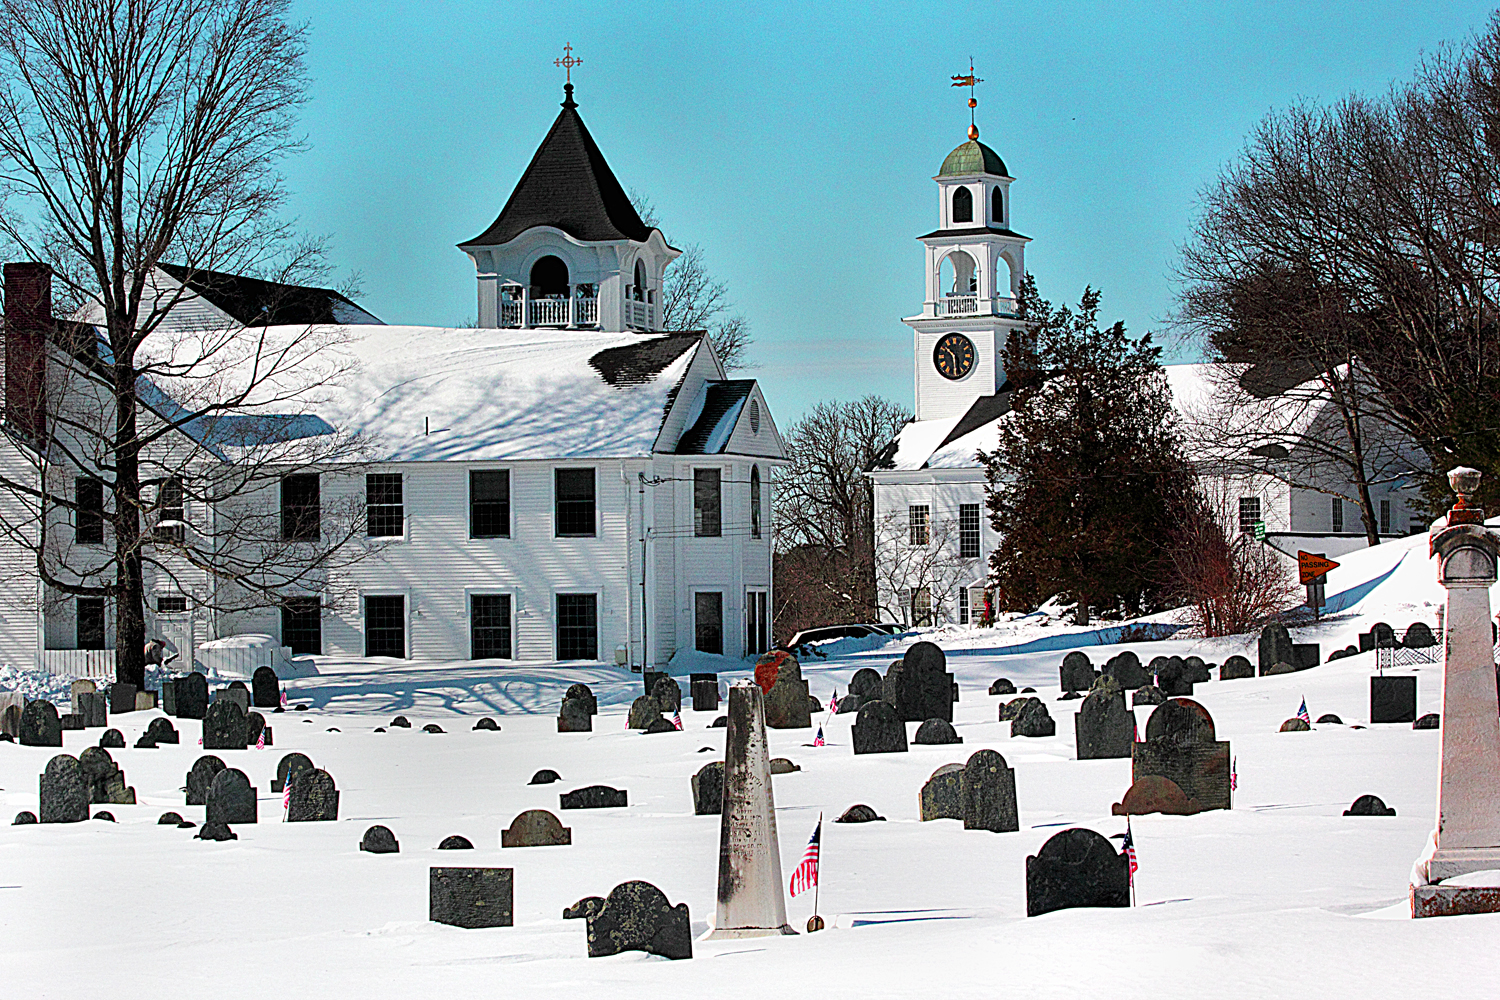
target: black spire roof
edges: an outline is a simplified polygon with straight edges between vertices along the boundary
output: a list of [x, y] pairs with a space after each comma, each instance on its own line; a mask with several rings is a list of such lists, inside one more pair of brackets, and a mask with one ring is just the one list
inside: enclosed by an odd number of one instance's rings
[[644, 243], [652, 231], [640, 218], [576, 110], [571, 84], [566, 84], [562, 110], [495, 222], [486, 231], [461, 246], [505, 244], [524, 231], [539, 226], [553, 226], [582, 241], [631, 240]]

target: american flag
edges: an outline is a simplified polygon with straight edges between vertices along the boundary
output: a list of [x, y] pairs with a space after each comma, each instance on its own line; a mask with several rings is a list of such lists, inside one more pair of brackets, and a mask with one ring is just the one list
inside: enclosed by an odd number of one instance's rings
[[1297, 718], [1306, 723], [1310, 723], [1311, 721], [1304, 697], [1297, 714]]
[[1232, 759], [1230, 779], [1230, 785], [1231, 791], [1237, 790], [1237, 756]]
[[820, 747], [825, 746], [825, 741], [822, 727], [819, 726], [817, 733], [813, 742], [813, 747]]
[[1130, 827], [1127, 821], [1127, 828], [1122, 845], [1123, 852], [1128, 859], [1129, 875], [1131, 882], [1139, 867]]
[[288, 707], [288, 697], [285, 689], [282, 689], [280, 693], [280, 703], [283, 708]]
[[292, 783], [292, 778], [293, 774], [289, 771], [286, 779], [284, 783], [283, 800], [283, 807], [284, 811], [289, 810], [290, 791]]
[[679, 711], [674, 711], [673, 722], [674, 728], [679, 731], [683, 730], [683, 726]]
[[1133, 725], [1133, 742], [1141, 742], [1140, 740], [1138, 723]]
[[828, 708], [831, 713], [837, 713], [838, 701], [836, 692], [836, 688], [832, 694], [831, 694]]
[[820, 816], [800, 864], [791, 877], [789, 888], [793, 897], [818, 885], [818, 870], [822, 820]]
[[262, 728], [257, 737], [256, 746], [257, 751], [265, 749], [265, 737], [264, 728]]

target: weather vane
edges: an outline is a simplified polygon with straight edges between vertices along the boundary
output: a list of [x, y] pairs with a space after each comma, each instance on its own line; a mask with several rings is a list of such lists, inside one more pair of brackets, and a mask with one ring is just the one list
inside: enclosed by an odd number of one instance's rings
[[974, 95], [976, 85], [985, 81], [975, 76], [972, 55], [969, 62], [969, 69], [967, 75], [956, 75], [951, 77], [954, 87], [970, 87], [970, 96], [968, 100], [968, 105], [971, 111], [971, 124], [968, 132], [970, 140], [977, 140], [979, 134], [975, 120], [975, 110], [977, 106], [977, 100]]
[[580, 58], [575, 58], [571, 56], [572, 48], [570, 43], [569, 43], [564, 46], [565, 53], [564, 57], [554, 60], [556, 66], [564, 68], [567, 74], [565, 83], [571, 84], [571, 69], [582, 64], [583, 60]]

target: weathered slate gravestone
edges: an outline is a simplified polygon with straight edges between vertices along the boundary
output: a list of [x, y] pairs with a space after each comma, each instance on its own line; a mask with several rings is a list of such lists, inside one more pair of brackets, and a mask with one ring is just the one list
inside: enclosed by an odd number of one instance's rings
[[787, 774], [799, 771], [802, 769], [788, 758], [780, 757], [770, 759], [769, 764], [770, 773], [773, 775]]
[[652, 688], [651, 695], [663, 713], [680, 712], [682, 696], [681, 687], [671, 676], [661, 675], [655, 682]]
[[627, 723], [628, 728], [638, 730], [646, 730], [653, 722], [661, 719], [660, 706], [652, 696], [646, 695], [635, 699], [628, 714]]
[[156, 825], [162, 825], [177, 826], [183, 822], [182, 816], [174, 811], [168, 811], [161, 814]]
[[998, 713], [998, 721], [1004, 722], [1014, 720], [1029, 704], [1040, 700], [1032, 696], [1022, 696], [1011, 700], [999, 706]]
[[924, 822], [941, 819], [964, 820], [964, 797], [962, 780], [965, 765], [950, 763], [936, 769], [923, 786], [919, 795], [920, 820]]
[[83, 716], [70, 713], [65, 713], [60, 716], [60, 720], [61, 728], [65, 731], [80, 731], [85, 728]]
[[252, 689], [252, 705], [256, 708], [277, 708], [280, 703], [280, 695], [278, 679], [273, 669], [267, 666], [260, 666], [253, 672], [251, 685]]
[[100, 692], [82, 692], [75, 697], [79, 707], [74, 711], [81, 716], [85, 728], [95, 728], [104, 727], [108, 725], [107, 698]]
[[959, 737], [951, 723], [945, 720], [936, 718], [924, 721], [918, 728], [912, 742], [919, 745], [933, 745], [960, 744], [964, 741]]
[[571, 906], [563, 908], [562, 919], [587, 919], [601, 910], [605, 902], [604, 897], [594, 896], [582, 898]]
[[287, 822], [337, 821], [340, 795], [330, 774], [324, 770], [315, 768], [297, 773], [291, 784], [286, 817]]
[[582, 702], [590, 715], [597, 714], [597, 699], [588, 684], [574, 683], [568, 687], [564, 695], [564, 700], [575, 699]]
[[394, 834], [389, 828], [383, 825], [373, 825], [365, 831], [359, 846], [361, 851], [376, 854], [399, 853], [399, 843]]
[[872, 807], [862, 803], [851, 806], [833, 822], [843, 824], [853, 824], [878, 821], [885, 821], [885, 817], [878, 815]]
[[560, 711], [556, 721], [557, 732], [592, 732], [592, 714], [589, 710], [588, 704], [583, 698], [565, 697], [562, 702]]
[[545, 846], [571, 846], [571, 828], [563, 827], [559, 819], [552, 812], [542, 809], [525, 810], [515, 817], [510, 827], [501, 831], [501, 848]]
[[727, 725], [727, 716], [720, 715], [710, 724], [709, 728], [725, 728]]
[[670, 733], [677, 731], [674, 723], [662, 717], [658, 716], [657, 718], [651, 721], [645, 729], [641, 730], [641, 734], [645, 735]]
[[1142, 815], [1154, 813], [1177, 815], [1191, 815], [1201, 811], [1197, 801], [1189, 798], [1177, 784], [1170, 779], [1159, 775], [1147, 775], [1132, 784], [1120, 803], [1112, 805], [1112, 815]]
[[259, 712], [251, 711], [245, 716], [245, 740], [247, 747], [254, 746], [263, 733], [266, 735], [266, 745], [271, 745], [270, 728], [266, 726], [264, 718]]
[[1305, 670], [1319, 665], [1321, 661], [1321, 646], [1317, 643], [1294, 643], [1292, 647], [1293, 651], [1293, 658], [1290, 662], [1298, 670]]
[[68, 754], [60, 754], [51, 758], [39, 779], [39, 810], [41, 823], [69, 823], [89, 820], [89, 799], [88, 788], [80, 762]]
[[720, 761], [714, 761], [707, 764], [691, 777], [690, 782], [693, 798], [695, 815], [722, 815], [724, 764]]
[[616, 886], [601, 904], [596, 896], [582, 900], [570, 909], [574, 916], [583, 916], [586, 920], [589, 957], [606, 957], [634, 949], [672, 959], [689, 959], [693, 956], [688, 905], [683, 902], [674, 907], [657, 887], [645, 881], [629, 881]]
[[1331, 713], [1327, 713], [1321, 716], [1315, 721], [1319, 724], [1326, 724], [1343, 725], [1341, 717]]
[[1110, 841], [1092, 830], [1072, 828], [1060, 832], [1049, 839], [1035, 856], [1028, 856], [1026, 864], [1027, 916], [1035, 916], [1062, 909], [1078, 907], [1126, 907], [1130, 905], [1128, 857], [1115, 850]]
[[1204, 810], [1231, 808], [1230, 783], [1230, 743], [1216, 741], [1212, 718], [1203, 706], [1189, 699], [1177, 698], [1165, 702], [1153, 712], [1145, 727], [1145, 742], [1132, 744], [1132, 779], [1137, 782], [1147, 775], [1160, 775], [1173, 781]]
[[243, 750], [247, 748], [246, 740], [245, 711], [236, 700], [220, 697], [211, 704], [202, 724], [202, 745], [205, 750], [217, 750], [222, 749]]
[[1411, 623], [1407, 630], [1402, 644], [1408, 648], [1425, 648], [1437, 645], [1437, 641], [1431, 629], [1425, 622], [1418, 621]]
[[219, 689], [215, 694], [214, 703], [225, 702], [231, 702], [239, 707], [242, 715], [248, 714], [250, 707], [250, 697], [249, 692], [243, 682], [234, 681], [224, 688]]
[[[775, 674], [774, 681], [764, 695], [765, 724], [768, 728], [783, 729], [810, 728], [812, 724], [811, 699], [808, 683], [802, 677], [799, 663], [795, 657], [788, 655], [781, 658], [774, 666]], [[766, 669], [764, 657], [756, 669], [758, 677]]]
[[1185, 666], [1184, 675], [1190, 684], [1207, 683], [1212, 680], [1211, 667], [1202, 658], [1195, 655], [1190, 655], [1182, 660]]
[[315, 766], [309, 757], [299, 752], [292, 752], [283, 756], [278, 764], [276, 778], [272, 779], [270, 789], [274, 793], [279, 793], [284, 791], [288, 781], [295, 777], [298, 772], [305, 770], [314, 770]]
[[628, 805], [628, 794], [626, 790], [603, 785], [592, 785], [560, 795], [560, 808], [564, 810], [571, 809], [582, 809], [624, 807]]
[[92, 679], [80, 679], [70, 682], [70, 713], [80, 715], [85, 714], [79, 700], [79, 696], [86, 693], [90, 694], [97, 693], [97, 685]]
[[23, 696], [16, 692], [0, 692], [0, 733], [14, 738], [19, 737], [21, 716], [24, 710], [25, 701]]
[[1294, 717], [1286, 720], [1282, 723], [1278, 731], [1281, 732], [1305, 732], [1311, 730], [1311, 726], [1306, 722], [1299, 718]]
[[1153, 685], [1146, 685], [1136, 690], [1132, 697], [1132, 706], [1145, 705], [1149, 706], [1162, 704], [1166, 700], [1166, 696], [1161, 689]]
[[883, 681], [881, 697], [894, 707], [901, 722], [922, 721], [934, 718], [952, 722], [954, 677], [946, 668], [946, 657], [941, 648], [931, 642], [923, 641], [915, 644], [907, 650], [902, 659], [891, 664]]
[[38, 824], [38, 820], [35, 814], [27, 810], [24, 810], [17, 813], [12, 823], [13, 826]]
[[1039, 699], [1030, 698], [1011, 721], [1011, 737], [1050, 737], [1056, 734], [1056, 722], [1050, 716], [1046, 704]]
[[1125, 650], [1117, 654], [1106, 663], [1103, 673], [1113, 677], [1123, 690], [1133, 690], [1151, 683], [1151, 676], [1142, 665], [1136, 653], [1130, 650]]
[[194, 671], [185, 676], [173, 679], [175, 716], [180, 718], [197, 719], [205, 719], [209, 702], [207, 680], [202, 673]]
[[643, 672], [643, 694], [648, 696], [652, 694], [654, 686], [658, 679], [669, 676], [666, 672], [648, 670]]
[[177, 687], [175, 679], [167, 678], [163, 680], [160, 692], [161, 696], [161, 709], [169, 716], [177, 717], [176, 695]]
[[227, 824], [220, 822], [206, 822], [194, 839], [222, 842], [239, 839]]
[[513, 926], [513, 868], [483, 868], [431, 867], [430, 871], [429, 892], [429, 917], [430, 921], [466, 928]]
[[227, 768], [217, 774], [210, 785], [206, 799], [205, 824], [220, 823], [229, 824], [258, 823], [258, 802], [255, 790], [247, 775], [235, 768]]
[[[444, 734], [446, 731], [439, 725], [435, 723], [430, 723], [423, 726], [423, 732], [430, 734]], [[330, 730], [331, 731], [339, 731], [335, 729]]]
[[1291, 638], [1284, 624], [1272, 623], [1262, 628], [1258, 642], [1258, 660], [1259, 672], [1264, 676], [1268, 668], [1278, 663], [1295, 663]]
[[473, 850], [473, 845], [467, 838], [460, 835], [450, 835], [440, 842], [436, 849], [441, 850]]
[[854, 754], [908, 752], [905, 723], [900, 720], [894, 707], [883, 700], [869, 702], [862, 706], [851, 730]]
[[1371, 676], [1370, 681], [1370, 719], [1372, 723], [1403, 723], [1415, 721], [1417, 711], [1417, 677], [1413, 675], [1392, 675], [1388, 676]]
[[1371, 627], [1369, 634], [1371, 638], [1372, 648], [1394, 648], [1399, 645], [1395, 636], [1394, 630], [1388, 623], [1378, 622]]
[[1065, 692], [1086, 691], [1091, 687], [1094, 679], [1094, 672], [1092, 663], [1087, 655], [1079, 651], [1072, 651], [1065, 655], [1059, 669], [1061, 689]]
[[1007, 695], [1016, 693], [1015, 685], [1009, 679], [1003, 678], [998, 678], [992, 684], [988, 690], [989, 695]]
[[961, 777], [964, 828], [988, 830], [994, 832], [1013, 832], [1019, 829], [1014, 772], [998, 752], [986, 749], [974, 753], [965, 764]]
[[24, 746], [59, 747], [63, 746], [61, 721], [57, 711], [51, 703], [45, 700], [28, 701], [21, 713], [18, 737], [18, 742]]
[[1441, 729], [1441, 718], [1439, 714], [1435, 713], [1429, 713], [1422, 716], [1412, 723], [1413, 730], [1437, 730]]
[[123, 749], [126, 745], [123, 735], [119, 729], [109, 728], [101, 736], [97, 746], [106, 749]]
[[1121, 758], [1129, 758], [1136, 731], [1137, 720], [1133, 711], [1126, 708], [1124, 692], [1103, 687], [1091, 692], [1084, 700], [1075, 714], [1075, 735], [1078, 760]]
[[883, 680], [879, 672], [872, 668], [867, 667], [857, 670], [851, 679], [848, 690], [851, 695], [857, 696], [864, 700], [873, 700], [882, 698], [883, 688]]
[[113, 714], [129, 713], [136, 710], [136, 700], [137, 688], [131, 684], [117, 681], [108, 686], [109, 712]]
[[718, 675], [714, 673], [695, 673], [690, 675], [690, 692], [693, 702], [693, 712], [712, 712], [718, 710], [719, 700]]
[[394, 718], [390, 724], [391, 728], [403, 728], [408, 729], [412, 728], [411, 722], [404, 716], [399, 715]]
[[1396, 810], [1388, 807], [1378, 796], [1366, 794], [1360, 796], [1354, 801], [1349, 809], [1343, 812], [1343, 816], [1396, 816]]
[[146, 690], [141, 691], [137, 691], [135, 698], [135, 711], [149, 711], [157, 708], [157, 692]]
[[849, 714], [856, 713], [863, 703], [861, 696], [854, 694], [847, 694], [842, 698], [838, 699], [837, 704], [836, 714]]
[[1192, 694], [1193, 686], [1186, 663], [1181, 657], [1168, 657], [1165, 662], [1156, 669], [1156, 686], [1168, 697], [1184, 697]]
[[88, 747], [79, 755], [79, 762], [89, 794], [89, 803], [136, 804], [135, 790], [126, 786], [124, 774], [105, 749], [97, 747]]
[[227, 767], [219, 757], [212, 755], [204, 755], [197, 759], [188, 773], [185, 780], [187, 805], [204, 805], [211, 785], [215, 777]]
[[561, 776], [554, 770], [550, 769], [541, 769], [534, 773], [528, 784], [533, 785], [539, 785], [553, 783], [561, 780]]
[[1221, 667], [1219, 676], [1221, 681], [1236, 679], [1251, 678], [1255, 676], [1255, 668], [1246, 657], [1236, 654], [1227, 658]]

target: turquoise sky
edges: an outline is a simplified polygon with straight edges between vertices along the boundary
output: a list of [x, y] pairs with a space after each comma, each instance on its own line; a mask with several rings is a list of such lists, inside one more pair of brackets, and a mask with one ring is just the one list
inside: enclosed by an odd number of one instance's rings
[[[453, 326], [475, 317], [474, 267], [455, 246], [491, 223], [558, 111], [563, 73], [552, 64], [568, 41], [584, 64], [574, 72], [581, 113], [624, 186], [652, 198], [669, 240], [700, 243], [756, 335], [750, 359], [784, 428], [815, 402], [875, 392], [912, 406], [911, 336], [899, 318], [921, 311], [923, 250], [913, 237], [937, 227], [934, 173], [968, 126], [967, 93], [948, 86], [972, 53], [979, 76], [981, 138], [1001, 154], [1011, 171], [1013, 226], [1033, 238], [1026, 260], [1047, 298], [1075, 300], [1086, 283], [1103, 289], [1103, 318], [1157, 330], [1173, 306], [1175, 249], [1189, 233], [1197, 195], [1265, 113], [1303, 99], [1332, 100], [1350, 91], [1378, 92], [1409, 75], [1422, 54], [1484, 28], [1491, 7], [1469, 2], [1091, 4], [584, 3], [446, 2], [397, 4], [302, 0], [295, 10], [311, 24], [312, 99], [302, 116], [312, 149], [286, 165], [294, 209], [306, 229], [331, 236], [338, 272], [362, 275], [361, 303], [387, 322]], [[1174, 358], [1192, 359], [1191, 347], [1171, 345]]]

